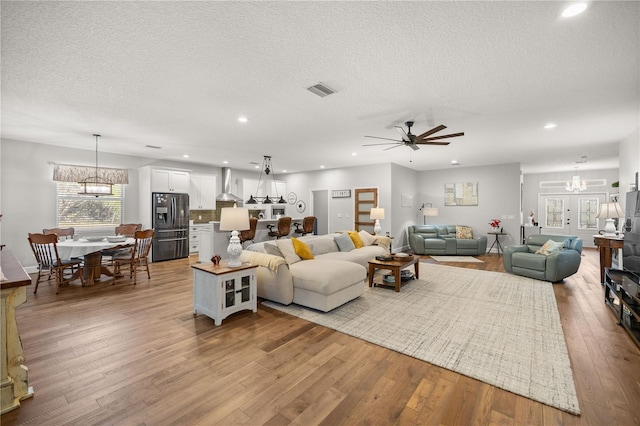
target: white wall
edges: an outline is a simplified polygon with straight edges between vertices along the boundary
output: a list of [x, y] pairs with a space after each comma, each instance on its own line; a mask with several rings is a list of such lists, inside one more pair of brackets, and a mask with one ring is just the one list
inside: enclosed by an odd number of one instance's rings
[[[620, 194], [624, 194], [630, 190], [631, 184], [635, 182], [635, 174], [640, 172], [640, 129], [636, 129], [636, 131], [631, 134], [622, 141], [620, 142], [619, 151], [619, 170]], [[624, 203], [625, 197], [621, 197], [621, 201]]]
[[[516, 163], [511, 164], [463, 168], [455, 166], [445, 170], [425, 171], [419, 173], [418, 181], [419, 189], [418, 203], [432, 203], [434, 207], [439, 208], [439, 217], [428, 218], [427, 224], [466, 225], [473, 228], [474, 236], [486, 235], [490, 228], [489, 222], [493, 219], [501, 219], [504, 230], [508, 235], [499, 238], [502, 245], [518, 244], [520, 236], [520, 166]], [[444, 188], [446, 183], [456, 183], [459, 182], [478, 182], [478, 206], [444, 206]], [[489, 236], [488, 246], [494, 241], [494, 236]], [[414, 222], [422, 224], [422, 216]], [[513, 219], [503, 218], [504, 216], [513, 217]]]

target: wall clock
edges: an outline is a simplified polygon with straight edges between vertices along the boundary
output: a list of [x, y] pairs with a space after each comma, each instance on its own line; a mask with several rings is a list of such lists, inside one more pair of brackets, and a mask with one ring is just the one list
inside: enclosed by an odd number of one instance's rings
[[288, 203], [292, 205], [294, 205], [295, 204], [297, 200], [297, 196], [294, 192], [290, 192], [288, 195]]
[[306, 205], [304, 201], [300, 200], [300, 202], [299, 200], [296, 207], [297, 209], [297, 211], [301, 213], [305, 211], [306, 207]]

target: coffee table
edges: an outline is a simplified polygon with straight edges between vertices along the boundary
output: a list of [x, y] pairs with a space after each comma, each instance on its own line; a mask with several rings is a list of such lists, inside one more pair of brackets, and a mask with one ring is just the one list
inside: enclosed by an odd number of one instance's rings
[[386, 269], [391, 271], [394, 276], [395, 291], [400, 292], [401, 282], [400, 271], [405, 268], [411, 265], [414, 265], [415, 277], [419, 279], [419, 269], [418, 265], [419, 261], [419, 256], [410, 255], [402, 258], [396, 257], [392, 260], [387, 261], [372, 259], [368, 261], [369, 267], [369, 287], [373, 286], [374, 273], [376, 269]]

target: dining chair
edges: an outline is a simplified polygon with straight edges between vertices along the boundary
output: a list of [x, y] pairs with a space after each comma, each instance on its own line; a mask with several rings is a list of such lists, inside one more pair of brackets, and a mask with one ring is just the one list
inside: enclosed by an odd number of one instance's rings
[[239, 235], [240, 241], [241, 245], [242, 244], [247, 241], [254, 241], [255, 237], [258, 220], [257, 218], [251, 217], [249, 220], [250, 227], [249, 230], [240, 231]]
[[133, 279], [133, 284], [135, 285], [137, 281], [137, 269], [142, 267], [146, 268], [148, 279], [150, 279], [150, 273], [148, 259], [154, 233], [154, 229], [147, 229], [149, 230], [136, 231], [134, 235], [135, 237], [135, 242], [132, 250], [128, 253], [119, 253], [114, 255], [112, 259], [114, 266], [113, 283], [114, 285], [118, 277], [122, 276], [121, 271], [121, 267], [124, 265], [129, 267], [129, 277]]
[[135, 232], [138, 231], [142, 230], [142, 225], [140, 224], [135, 224], [131, 223], [133, 224], [119, 224], [121, 225], [115, 227], [115, 235], [120, 235], [132, 238], [135, 236]]
[[302, 236], [313, 233], [316, 219], [315, 216], [308, 216], [303, 218], [302, 227], [300, 227], [300, 223], [294, 223], [295, 228], [294, 233], [297, 234], [301, 234]]
[[[57, 248], [58, 236], [53, 233], [49, 234], [29, 233], [28, 239], [34, 255], [38, 264], [38, 274], [34, 294], [37, 292], [42, 273], [45, 269], [49, 271], [49, 275], [48, 280], [50, 280], [52, 274], [55, 275], [56, 283], [56, 294], [58, 294], [61, 286], [75, 279], [80, 278], [83, 287], [84, 285], [84, 280], [82, 272], [82, 261], [78, 259], [64, 260], [60, 259]], [[71, 275], [65, 275], [65, 270], [70, 270]]]
[[266, 226], [269, 229], [268, 236], [273, 237], [277, 239], [288, 236], [290, 232], [291, 223], [292, 217], [285, 216], [278, 219], [277, 226], [277, 230], [273, 230], [275, 226], [271, 224]]
[[57, 235], [59, 240], [69, 239], [73, 239], [75, 232], [74, 228], [72, 227], [68, 227], [70, 228], [55, 228], [43, 229], [43, 234], [47, 235], [49, 234], [53, 234]]

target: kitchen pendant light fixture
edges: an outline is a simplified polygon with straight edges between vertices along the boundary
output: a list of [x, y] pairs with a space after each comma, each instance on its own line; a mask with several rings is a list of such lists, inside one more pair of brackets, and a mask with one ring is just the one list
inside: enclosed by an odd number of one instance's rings
[[[268, 194], [268, 190], [266, 196], [261, 196], [250, 194], [250, 198], [244, 204], [271, 204], [275, 203], [282, 204], [286, 204], [287, 202], [282, 195], [278, 196], [277, 187], [275, 179], [275, 175], [271, 175], [273, 176], [273, 189], [275, 192], [275, 197], [271, 198]], [[262, 175], [263, 171], [268, 176], [272, 171], [271, 156], [264, 155], [262, 166], [260, 173], [257, 187], [256, 194], [260, 194], [260, 188], [262, 179]]]
[[96, 139], [96, 157], [95, 168], [92, 174], [91, 174], [81, 181], [77, 182], [82, 186], [82, 190], [77, 194], [82, 195], [89, 195], [97, 197], [100, 196], [113, 195], [112, 186], [113, 188], [113, 183], [99, 176], [98, 163], [98, 138], [102, 136], [99, 134], [92, 134]]

